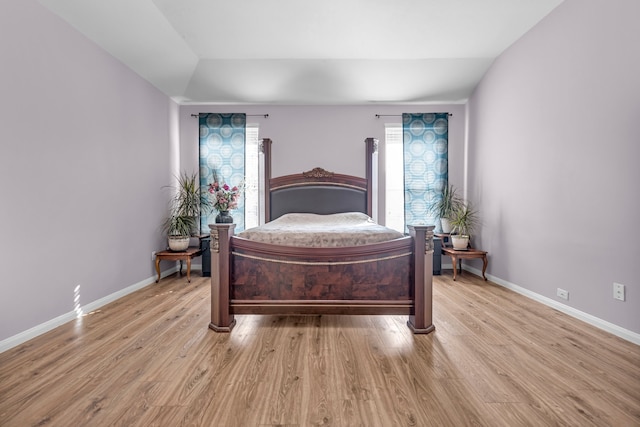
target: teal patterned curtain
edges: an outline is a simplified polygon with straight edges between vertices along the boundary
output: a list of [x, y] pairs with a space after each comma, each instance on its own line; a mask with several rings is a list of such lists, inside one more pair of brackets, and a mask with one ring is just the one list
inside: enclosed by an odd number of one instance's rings
[[443, 189], [448, 184], [448, 113], [405, 114], [401, 115], [403, 120], [403, 142], [405, 217], [405, 232], [408, 232], [406, 225], [431, 224], [436, 224], [439, 218], [432, 217], [428, 210], [430, 203], [440, 197]]
[[[246, 114], [233, 114], [199, 113], [199, 128], [200, 132], [199, 145], [200, 181], [202, 194], [207, 194], [209, 184], [214, 182], [214, 175], [216, 175], [220, 183], [226, 183], [233, 187], [242, 183], [245, 175], [245, 150]], [[243, 231], [245, 222], [244, 207], [246, 202], [242, 194], [237, 209], [230, 211], [236, 225], [236, 232]], [[208, 215], [201, 215], [201, 230], [209, 230], [208, 224], [214, 223], [217, 214], [215, 210]]]

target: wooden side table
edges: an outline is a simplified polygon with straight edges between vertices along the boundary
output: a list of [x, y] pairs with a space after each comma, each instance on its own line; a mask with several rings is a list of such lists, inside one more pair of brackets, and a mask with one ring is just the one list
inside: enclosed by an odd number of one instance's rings
[[487, 280], [485, 274], [488, 262], [487, 257], [487, 252], [479, 250], [472, 248], [468, 248], [465, 250], [458, 250], [451, 247], [442, 247], [442, 254], [451, 256], [453, 267], [453, 279], [455, 282], [457, 275], [457, 266], [458, 260], [465, 259], [472, 259], [476, 258], [484, 260], [483, 261], [482, 275], [485, 281]]
[[156, 283], [158, 283], [160, 279], [161, 274], [160, 269], [160, 260], [175, 261], [180, 261], [180, 274], [182, 274], [182, 264], [186, 259], [187, 265], [187, 279], [189, 283], [190, 280], [191, 259], [198, 256], [202, 255], [202, 250], [197, 247], [190, 247], [183, 251], [173, 251], [169, 250], [161, 251], [156, 253], [156, 258], [155, 265], [157, 274], [157, 278]]

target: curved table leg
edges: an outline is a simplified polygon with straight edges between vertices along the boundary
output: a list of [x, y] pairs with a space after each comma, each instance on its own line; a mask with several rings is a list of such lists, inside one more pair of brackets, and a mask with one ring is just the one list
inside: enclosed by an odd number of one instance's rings
[[156, 283], [158, 283], [160, 279], [160, 258], [156, 256], [155, 263], [155, 267], [157, 275]]
[[483, 260], [483, 264], [482, 275], [485, 281], [487, 281], [487, 279], [485, 275], [485, 273], [488, 263], [487, 257], [485, 254], [482, 258]]
[[190, 279], [191, 261], [191, 257], [187, 257], [187, 279], [190, 284]]
[[453, 271], [453, 281], [456, 281], [457, 273], [457, 258], [455, 255], [451, 255]]

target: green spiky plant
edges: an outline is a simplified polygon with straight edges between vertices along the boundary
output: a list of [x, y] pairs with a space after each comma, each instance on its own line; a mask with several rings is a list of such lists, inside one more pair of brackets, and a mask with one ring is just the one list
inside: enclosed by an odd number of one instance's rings
[[206, 213], [210, 212], [212, 208], [212, 204], [208, 197], [208, 193], [202, 192], [199, 182], [198, 173], [189, 174], [183, 173], [176, 177], [176, 185], [167, 187], [174, 189], [175, 193], [170, 201], [170, 215], [163, 226], [168, 235], [173, 235], [188, 236], [197, 231], [199, 227], [199, 217], [201, 213]]
[[169, 237], [189, 237], [196, 225], [196, 217], [188, 216], [174, 215], [170, 215], [167, 219], [164, 224], [164, 229]]
[[428, 208], [431, 214], [435, 216], [441, 220], [443, 232], [447, 232], [452, 230], [446, 230], [445, 222], [453, 217], [454, 213], [463, 203], [462, 199], [457, 195], [456, 188], [452, 185], [445, 185], [442, 190], [439, 197], [429, 204]]
[[471, 233], [476, 229], [479, 224], [479, 220], [478, 211], [468, 202], [462, 202], [455, 210], [450, 220], [452, 227], [452, 234], [471, 237]]
[[440, 218], [451, 218], [456, 210], [462, 203], [462, 201], [457, 194], [454, 185], [446, 185], [442, 190], [440, 197], [434, 202], [430, 204], [429, 208], [430, 212]]
[[212, 206], [206, 192], [202, 193], [197, 173], [188, 174], [183, 172], [177, 178], [176, 192], [172, 201], [172, 210], [176, 215], [183, 216], [198, 217], [201, 212], [206, 212], [211, 210]]

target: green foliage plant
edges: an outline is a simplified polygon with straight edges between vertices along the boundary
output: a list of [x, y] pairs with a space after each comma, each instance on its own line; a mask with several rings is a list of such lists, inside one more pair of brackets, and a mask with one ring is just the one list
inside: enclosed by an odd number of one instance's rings
[[212, 204], [208, 197], [208, 191], [202, 192], [197, 173], [188, 174], [184, 173], [176, 177], [178, 184], [174, 187], [175, 193], [171, 201], [171, 211], [173, 215], [182, 216], [198, 217], [201, 212], [206, 213], [211, 210]]
[[174, 215], [170, 215], [167, 219], [164, 224], [164, 229], [169, 237], [189, 237], [196, 226], [196, 217], [190, 216]]
[[200, 213], [209, 213], [212, 208], [212, 204], [208, 197], [208, 191], [202, 192], [199, 183], [198, 173], [189, 174], [184, 172], [176, 177], [176, 184], [172, 186], [166, 186], [175, 191], [169, 202], [169, 215], [163, 225], [163, 230], [170, 236], [178, 236], [187, 237], [198, 230]]
[[438, 218], [446, 218], [448, 219], [452, 217], [454, 213], [463, 203], [462, 199], [457, 195], [456, 188], [452, 185], [446, 185], [442, 190], [440, 196], [442, 196], [429, 205], [429, 211]]
[[478, 211], [468, 202], [461, 202], [456, 208], [450, 218], [450, 222], [452, 226], [452, 233], [458, 234], [464, 236], [471, 236], [471, 233], [476, 229], [479, 224], [479, 218]]

